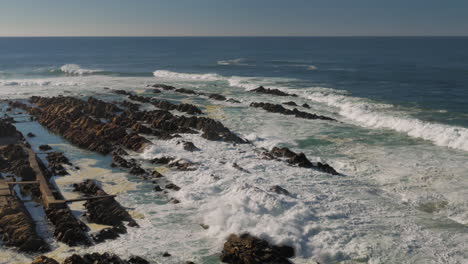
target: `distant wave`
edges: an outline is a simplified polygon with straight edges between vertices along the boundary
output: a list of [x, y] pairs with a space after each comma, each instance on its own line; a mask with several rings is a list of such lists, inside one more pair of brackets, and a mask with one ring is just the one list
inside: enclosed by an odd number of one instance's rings
[[154, 72], [153, 73], [154, 76], [160, 78], [172, 79], [193, 80], [214, 81], [226, 79], [222, 76], [214, 73], [201, 74], [183, 73], [174, 72], [165, 70], [158, 70]]
[[310, 65], [306, 68], [309, 70], [316, 70], [319, 68], [313, 65]]
[[216, 63], [219, 65], [248, 65], [249, 60], [248, 60], [244, 58], [236, 58], [238, 59], [225, 60], [221, 60]]
[[80, 68], [82, 67], [76, 64], [66, 64], [62, 66], [57, 70], [51, 70], [51, 72], [55, 72], [59, 71], [69, 75], [90, 75], [92, 74], [104, 72], [104, 71], [96, 69], [92, 69]]
[[79, 82], [65, 81], [60, 81], [40, 80], [10, 80], [6, 81], [0, 81], [0, 86], [75, 86], [83, 84]]
[[365, 127], [372, 128], [380, 128], [391, 129], [398, 132], [404, 133], [412, 137], [419, 138], [430, 141], [437, 145], [468, 151], [468, 129], [466, 128], [427, 122], [414, 118], [408, 116], [404, 113], [399, 114], [389, 111], [394, 107], [390, 105], [381, 104], [369, 102], [367, 99], [348, 96], [345, 92], [328, 88], [314, 87], [307, 90], [292, 89], [282, 86], [277, 86], [274, 84], [287, 82], [288, 79], [254, 77], [226, 76], [222, 76], [215, 73], [201, 74], [180, 73], [162, 70], [153, 72], [155, 76], [179, 80], [212, 81], [225, 81], [230, 86], [243, 88], [247, 90], [253, 89], [261, 85], [268, 87], [299, 94], [303, 98], [328, 105], [339, 109], [339, 114]]

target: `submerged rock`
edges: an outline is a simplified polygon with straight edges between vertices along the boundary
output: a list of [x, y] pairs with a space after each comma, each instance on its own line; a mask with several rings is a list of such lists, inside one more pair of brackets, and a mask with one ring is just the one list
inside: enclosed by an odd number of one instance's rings
[[288, 259], [294, 257], [295, 253], [293, 248], [288, 246], [275, 246], [271, 245], [266, 241], [248, 234], [237, 235], [233, 234], [228, 237], [228, 238], [224, 245], [220, 258], [222, 262], [236, 264], [262, 264], [266, 263], [283, 264], [292, 264]]
[[211, 99], [222, 101], [225, 101], [226, 99], [226, 97], [222, 95], [218, 94], [210, 94], [209, 97]]
[[48, 145], [41, 145], [40, 144], [39, 149], [43, 151], [47, 151], [52, 149], [53, 148]]

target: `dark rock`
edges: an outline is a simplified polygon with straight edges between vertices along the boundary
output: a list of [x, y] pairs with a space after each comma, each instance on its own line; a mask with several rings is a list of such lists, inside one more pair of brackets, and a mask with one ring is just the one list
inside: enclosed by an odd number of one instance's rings
[[133, 256], [129, 258], [127, 262], [130, 264], [151, 264], [148, 261], [138, 256]]
[[22, 203], [15, 198], [6, 196], [2, 199], [4, 199], [5, 204], [0, 207], [0, 233], [2, 234], [3, 246], [8, 247], [14, 247], [23, 252], [44, 252], [50, 249], [45, 241], [37, 235], [34, 222], [31, 218], [29, 213]]
[[178, 88], [180, 89], [176, 89], [175, 91], [181, 93], [188, 94], [192, 94], [194, 95], [198, 93], [192, 90], [183, 88]]
[[162, 192], [163, 191], [159, 185], [157, 185], [154, 187], [154, 191], [157, 192]]
[[52, 149], [53, 148], [48, 145], [41, 145], [40, 144], [39, 149], [43, 151], [47, 151]]
[[226, 97], [222, 95], [218, 94], [210, 94], [209, 97], [211, 99], [222, 101], [225, 101], [226, 99]]
[[332, 167], [327, 164], [323, 164], [319, 162], [317, 164], [313, 164], [310, 160], [309, 161], [303, 152], [298, 154], [285, 147], [283, 148], [275, 147], [268, 153], [264, 153], [268, 158], [268, 156], [276, 158], [285, 158], [288, 163], [292, 165], [296, 165], [300, 167], [316, 169], [317, 170], [328, 173], [334, 175], [339, 175], [339, 173], [335, 171]]
[[73, 165], [69, 162], [68, 158], [65, 157], [62, 152], [50, 152], [46, 157], [46, 158], [48, 162], [48, 166], [50, 170], [53, 175], [59, 175], [61, 176], [68, 175], [68, 173], [64, 167], [63, 168], [63, 164], [66, 164], [71, 166]]
[[240, 171], [247, 173], [251, 173], [249, 171], [241, 167], [236, 163], [234, 162], [232, 166]]
[[86, 225], [80, 221], [76, 219], [68, 208], [61, 209], [57, 208], [50, 208], [46, 210], [46, 214], [48, 218], [55, 226], [54, 235], [58, 241], [60, 241], [70, 246], [75, 246], [82, 245], [87, 246], [92, 245], [84, 231], [87, 229]]
[[124, 90], [114, 90], [116, 91], [112, 91], [116, 94], [125, 95], [129, 95], [130, 93]]
[[37, 136], [33, 133], [29, 132], [27, 135], [27, 136], [33, 138], [31, 137], [35, 137]]
[[35, 258], [33, 262], [30, 264], [61, 264], [55, 260], [51, 258], [49, 258], [45, 256], [40, 256], [36, 258]]
[[160, 88], [164, 90], [173, 90], [177, 89], [173, 86], [162, 84], [155, 84], [151, 86], [154, 88]]
[[310, 105], [309, 105], [306, 103], [305, 102], [302, 106], [302, 107], [307, 108], [311, 108]]
[[330, 121], [338, 121], [334, 119], [329, 117], [313, 114], [301, 111], [300, 111], [295, 108], [292, 110], [286, 109], [281, 105], [277, 104], [263, 103], [258, 103], [254, 102], [249, 105], [252, 107], [261, 108], [269, 112], [275, 113], [279, 113], [285, 115], [294, 115], [295, 117], [307, 119], [314, 119]]
[[227, 100], [227, 102], [234, 103], [241, 103], [241, 102], [232, 98], [231, 98]]
[[195, 151], [200, 150], [191, 142], [183, 142], [183, 146], [184, 150], [192, 152]]
[[270, 191], [280, 194], [284, 195], [289, 196], [290, 194], [287, 190], [278, 185], [277, 185], [270, 187]]
[[156, 170], [153, 170], [151, 173], [151, 177], [154, 178], [163, 178], [164, 176]]
[[14, 121], [15, 120], [4, 118], [0, 118], [0, 138], [3, 137], [13, 137], [17, 135], [17, 131], [14, 125], [12, 125], [12, 121]]
[[[123, 206], [122, 206], [112, 197], [111, 197], [89, 200], [85, 203], [85, 207], [87, 210], [86, 216], [90, 222], [105, 225], [109, 225], [120, 228], [122, 226], [122, 222], [126, 221], [135, 226], [139, 226], [137, 224]], [[92, 180], [86, 180], [85, 182], [78, 184], [74, 184], [74, 190], [82, 193], [88, 196], [104, 196], [108, 194]]]
[[297, 106], [297, 104], [295, 102], [291, 101], [287, 102], [283, 102], [283, 104], [293, 106]]
[[294, 257], [295, 253], [293, 248], [288, 246], [272, 246], [266, 241], [247, 234], [237, 235], [233, 234], [232, 233], [224, 244], [223, 250], [220, 258], [222, 262], [237, 264], [261, 264], [265, 263], [286, 264], [291, 264], [288, 258]]
[[150, 161], [151, 163], [156, 164], [168, 164], [174, 160], [176, 158], [170, 157], [162, 157], [160, 158], [155, 158]]
[[168, 257], [173, 256], [167, 252], [164, 252], [162, 256], [164, 257]]
[[106, 240], [110, 240], [118, 238], [121, 234], [125, 234], [127, 231], [125, 227], [126, 226], [120, 225], [121, 226], [116, 226], [108, 228], [105, 228], [101, 230], [96, 234], [91, 236], [96, 243], [101, 243], [105, 241]]
[[170, 183], [166, 185], [165, 188], [167, 189], [171, 189], [175, 191], [179, 191], [181, 188], [178, 186], [172, 183]]
[[251, 90], [252, 92], [268, 94], [280, 96], [290, 96], [297, 97], [297, 95], [295, 94], [289, 94], [280, 90], [276, 89], [273, 89], [265, 88], [262, 86], [259, 87], [255, 89]]

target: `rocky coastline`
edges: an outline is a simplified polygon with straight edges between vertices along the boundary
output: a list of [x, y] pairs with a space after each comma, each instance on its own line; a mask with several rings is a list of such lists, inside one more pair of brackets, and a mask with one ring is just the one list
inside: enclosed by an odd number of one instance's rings
[[[9, 109], [20, 109], [29, 115], [31, 122], [36, 122], [77, 147], [112, 157], [112, 166], [153, 184], [154, 191], [168, 197], [172, 203], [181, 203], [177, 199], [169, 197], [171, 193], [179, 191], [184, 186], [178, 186], [170, 181], [160, 172], [130, 157], [130, 153], [139, 153], [152, 144], [149, 137], [164, 140], [178, 138], [182, 134], [192, 134], [211, 141], [233, 144], [252, 144], [216, 120], [207, 116], [202, 108], [192, 104], [171, 102], [149, 96], [142, 96], [123, 90], [111, 90], [114, 95], [121, 96], [122, 100], [114, 102], [104, 101], [95, 97], [81, 98], [68, 96], [46, 97], [33, 96], [27, 101], [9, 101]], [[42, 206], [50, 224], [54, 226], [53, 235], [55, 239], [72, 247], [86, 247], [118, 238], [132, 229], [139, 227], [138, 223], [121, 204], [95, 181], [87, 180], [73, 184], [73, 189], [84, 203], [86, 222], [110, 226], [92, 234], [87, 224], [76, 217], [67, 205], [68, 201], [61, 194], [59, 189], [50, 182], [52, 176], [57, 177], [69, 175], [69, 169], [76, 169], [64, 153], [56, 151], [47, 145], [41, 145], [40, 150], [46, 154], [44, 164], [36, 155], [34, 159], [38, 162], [41, 176], [36, 172], [30, 162], [32, 151], [27, 141], [15, 127], [13, 119], [0, 119], [0, 173], [15, 175], [18, 181], [31, 182], [31, 184], [21, 184], [21, 189], [32, 196], [35, 201]], [[51, 247], [36, 233], [34, 222], [17, 194], [10, 188], [0, 198], [0, 232], [5, 246], [15, 248], [20, 251], [38, 254], [49, 251]], [[289, 259], [295, 257], [295, 249], [286, 245], [272, 245], [268, 241], [248, 234], [231, 234], [227, 239], [219, 258], [224, 263], [254, 264], [259, 263], [293, 263]], [[296, 167], [312, 169], [333, 175], [341, 175], [328, 164], [311, 162], [303, 153], [297, 153], [287, 148], [274, 147], [270, 150], [258, 149], [258, 158], [283, 162]], [[62, 264], [93, 263], [110, 263], [135, 264], [152, 263], [140, 257], [132, 257], [126, 260], [106, 252], [83, 255], [72, 255], [64, 260]], [[251, 102], [251, 107], [298, 118], [336, 122], [333, 118], [310, 113], [296, 109], [289, 110], [278, 104]], [[220, 94], [207, 93], [161, 84], [150, 85], [155, 96], [167, 91], [193, 96], [200, 96], [216, 101], [241, 102]], [[151, 164], [164, 166], [170, 170], [184, 171], [197, 170], [199, 165], [176, 157], [164, 157], [151, 160]], [[260, 87], [251, 91], [276, 96], [298, 96], [273, 89]], [[180, 141], [181, 147], [186, 151], [195, 153], [202, 150], [189, 141]], [[45, 256], [38, 256], [32, 264], [55, 264], [60, 262]], [[274, 193], [290, 195], [282, 186], [275, 186]], [[233, 167], [244, 173], [250, 172], [234, 163]], [[158, 108], [154, 110], [140, 110], [142, 105]], [[5, 176], [0, 178], [0, 184], [10, 180]], [[35, 138], [34, 133], [29, 133], [27, 138]], [[293, 101], [284, 105], [297, 106]], [[311, 108], [305, 103], [302, 108]], [[30, 149], [29, 155], [23, 149]]]

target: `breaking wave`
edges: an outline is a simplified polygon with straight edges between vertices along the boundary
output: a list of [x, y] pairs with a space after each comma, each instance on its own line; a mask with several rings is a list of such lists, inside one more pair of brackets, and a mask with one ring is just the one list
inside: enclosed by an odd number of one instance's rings
[[96, 69], [92, 69], [80, 68], [82, 67], [76, 64], [66, 64], [55, 70], [51, 70], [51, 72], [61, 72], [70, 75], [89, 75], [99, 73], [105, 72], [104, 71]]

